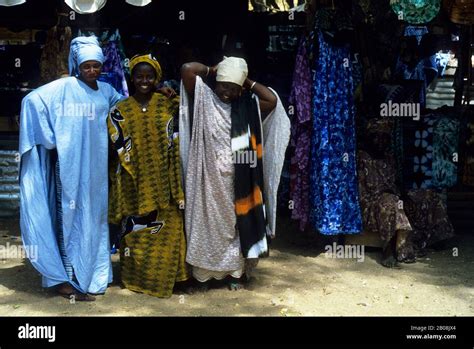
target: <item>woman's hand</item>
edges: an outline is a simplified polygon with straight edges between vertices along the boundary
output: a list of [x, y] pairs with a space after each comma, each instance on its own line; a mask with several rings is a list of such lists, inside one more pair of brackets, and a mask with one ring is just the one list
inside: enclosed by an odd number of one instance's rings
[[213, 66], [209, 66], [209, 72], [208, 76], [215, 76], [213, 77], [217, 76], [217, 65]]
[[183, 83], [185, 89], [189, 96], [193, 96], [194, 94], [195, 85], [196, 81], [196, 77], [199, 76], [203, 79], [205, 79], [212, 76], [216, 76], [217, 72], [217, 65], [212, 67], [203, 64], [198, 62], [190, 62], [184, 64], [181, 68], [181, 76]]
[[163, 87], [158, 89], [157, 88], [157, 92], [162, 94], [166, 96], [166, 97], [170, 99], [176, 97], [177, 95], [176, 91], [170, 87]]
[[272, 91], [263, 85], [256, 82], [247, 78], [246, 79], [242, 87], [256, 94], [259, 98], [259, 102], [261, 111], [263, 115], [262, 120], [272, 111], [276, 108], [277, 103], [278, 99]]

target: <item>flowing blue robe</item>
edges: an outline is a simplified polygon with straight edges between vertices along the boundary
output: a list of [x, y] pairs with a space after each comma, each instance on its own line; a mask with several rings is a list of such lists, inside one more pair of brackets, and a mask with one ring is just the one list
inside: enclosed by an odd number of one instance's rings
[[[20, 224], [23, 241], [27, 251], [36, 251], [34, 258], [30, 255], [30, 260], [35, 268], [43, 275], [43, 287], [50, 287], [68, 281], [81, 292], [96, 293], [103, 293], [112, 279], [107, 213], [108, 207], [108, 138], [106, 120], [109, 110], [123, 97], [107, 83], [98, 82], [99, 90], [94, 90], [73, 76], [53, 81], [33, 91], [23, 99], [20, 121], [20, 150], [21, 159], [20, 182]], [[66, 254], [73, 267], [75, 279], [69, 279], [62, 261], [57, 236], [55, 168], [51, 158], [53, 149], [56, 149], [60, 168], [62, 221], [63, 235]]]

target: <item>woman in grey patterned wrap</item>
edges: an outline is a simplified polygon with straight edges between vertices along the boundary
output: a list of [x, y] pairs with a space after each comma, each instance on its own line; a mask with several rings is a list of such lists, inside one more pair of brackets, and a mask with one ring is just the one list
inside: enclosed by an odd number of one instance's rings
[[[249, 268], [256, 265], [257, 258], [244, 259], [241, 250], [239, 236], [236, 226], [236, 216], [234, 204], [234, 165], [232, 159], [231, 136], [231, 102], [240, 97], [243, 88], [249, 89], [258, 97], [260, 112], [263, 117], [274, 111], [278, 101], [277, 96], [268, 88], [247, 78], [245, 72], [231, 72], [238, 76], [242, 74], [239, 81], [232, 81], [232, 77], [225, 81], [217, 81], [214, 91], [203, 80], [218, 75], [218, 67], [208, 67], [200, 63], [194, 62], [183, 65], [181, 72], [182, 76], [180, 118], [180, 126], [182, 163], [185, 183], [186, 206], [185, 215], [185, 226], [188, 246], [186, 260], [192, 267], [194, 278], [200, 282], [205, 282], [212, 279], [220, 280], [228, 277], [230, 289], [236, 289], [242, 286], [238, 281], [245, 273], [248, 277]], [[287, 143], [283, 136], [283, 147], [278, 147], [278, 152], [285, 151]]]

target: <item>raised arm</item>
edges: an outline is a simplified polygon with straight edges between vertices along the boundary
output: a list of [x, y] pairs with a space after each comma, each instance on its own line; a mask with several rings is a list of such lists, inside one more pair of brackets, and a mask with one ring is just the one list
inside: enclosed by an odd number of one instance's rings
[[193, 96], [195, 87], [196, 80], [196, 76], [199, 76], [204, 79], [209, 76], [216, 76], [217, 67], [209, 67], [205, 65], [198, 62], [191, 62], [189, 63], [185, 63], [181, 68], [181, 77], [186, 91], [188, 95]]
[[277, 102], [277, 98], [275, 94], [269, 89], [265, 86], [261, 84], [251, 80], [247, 78], [244, 83], [243, 87], [250, 90], [254, 93], [259, 97], [259, 103], [261, 112], [265, 118], [268, 114], [276, 108]]

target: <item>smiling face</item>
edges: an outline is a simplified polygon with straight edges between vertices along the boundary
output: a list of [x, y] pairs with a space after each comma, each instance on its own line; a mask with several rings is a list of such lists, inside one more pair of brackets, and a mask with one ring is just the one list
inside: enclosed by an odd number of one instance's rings
[[139, 63], [133, 68], [132, 75], [132, 82], [134, 85], [137, 92], [143, 94], [147, 94], [154, 91], [156, 86], [157, 82], [156, 72], [150, 64], [146, 63]]
[[240, 85], [230, 82], [216, 82], [215, 90], [214, 91], [219, 98], [219, 99], [225, 103], [230, 103], [240, 97], [240, 96], [242, 89]]
[[87, 83], [92, 84], [96, 82], [101, 73], [102, 65], [99, 61], [90, 60], [82, 63], [79, 67], [79, 72], [82, 79], [84, 81]]

